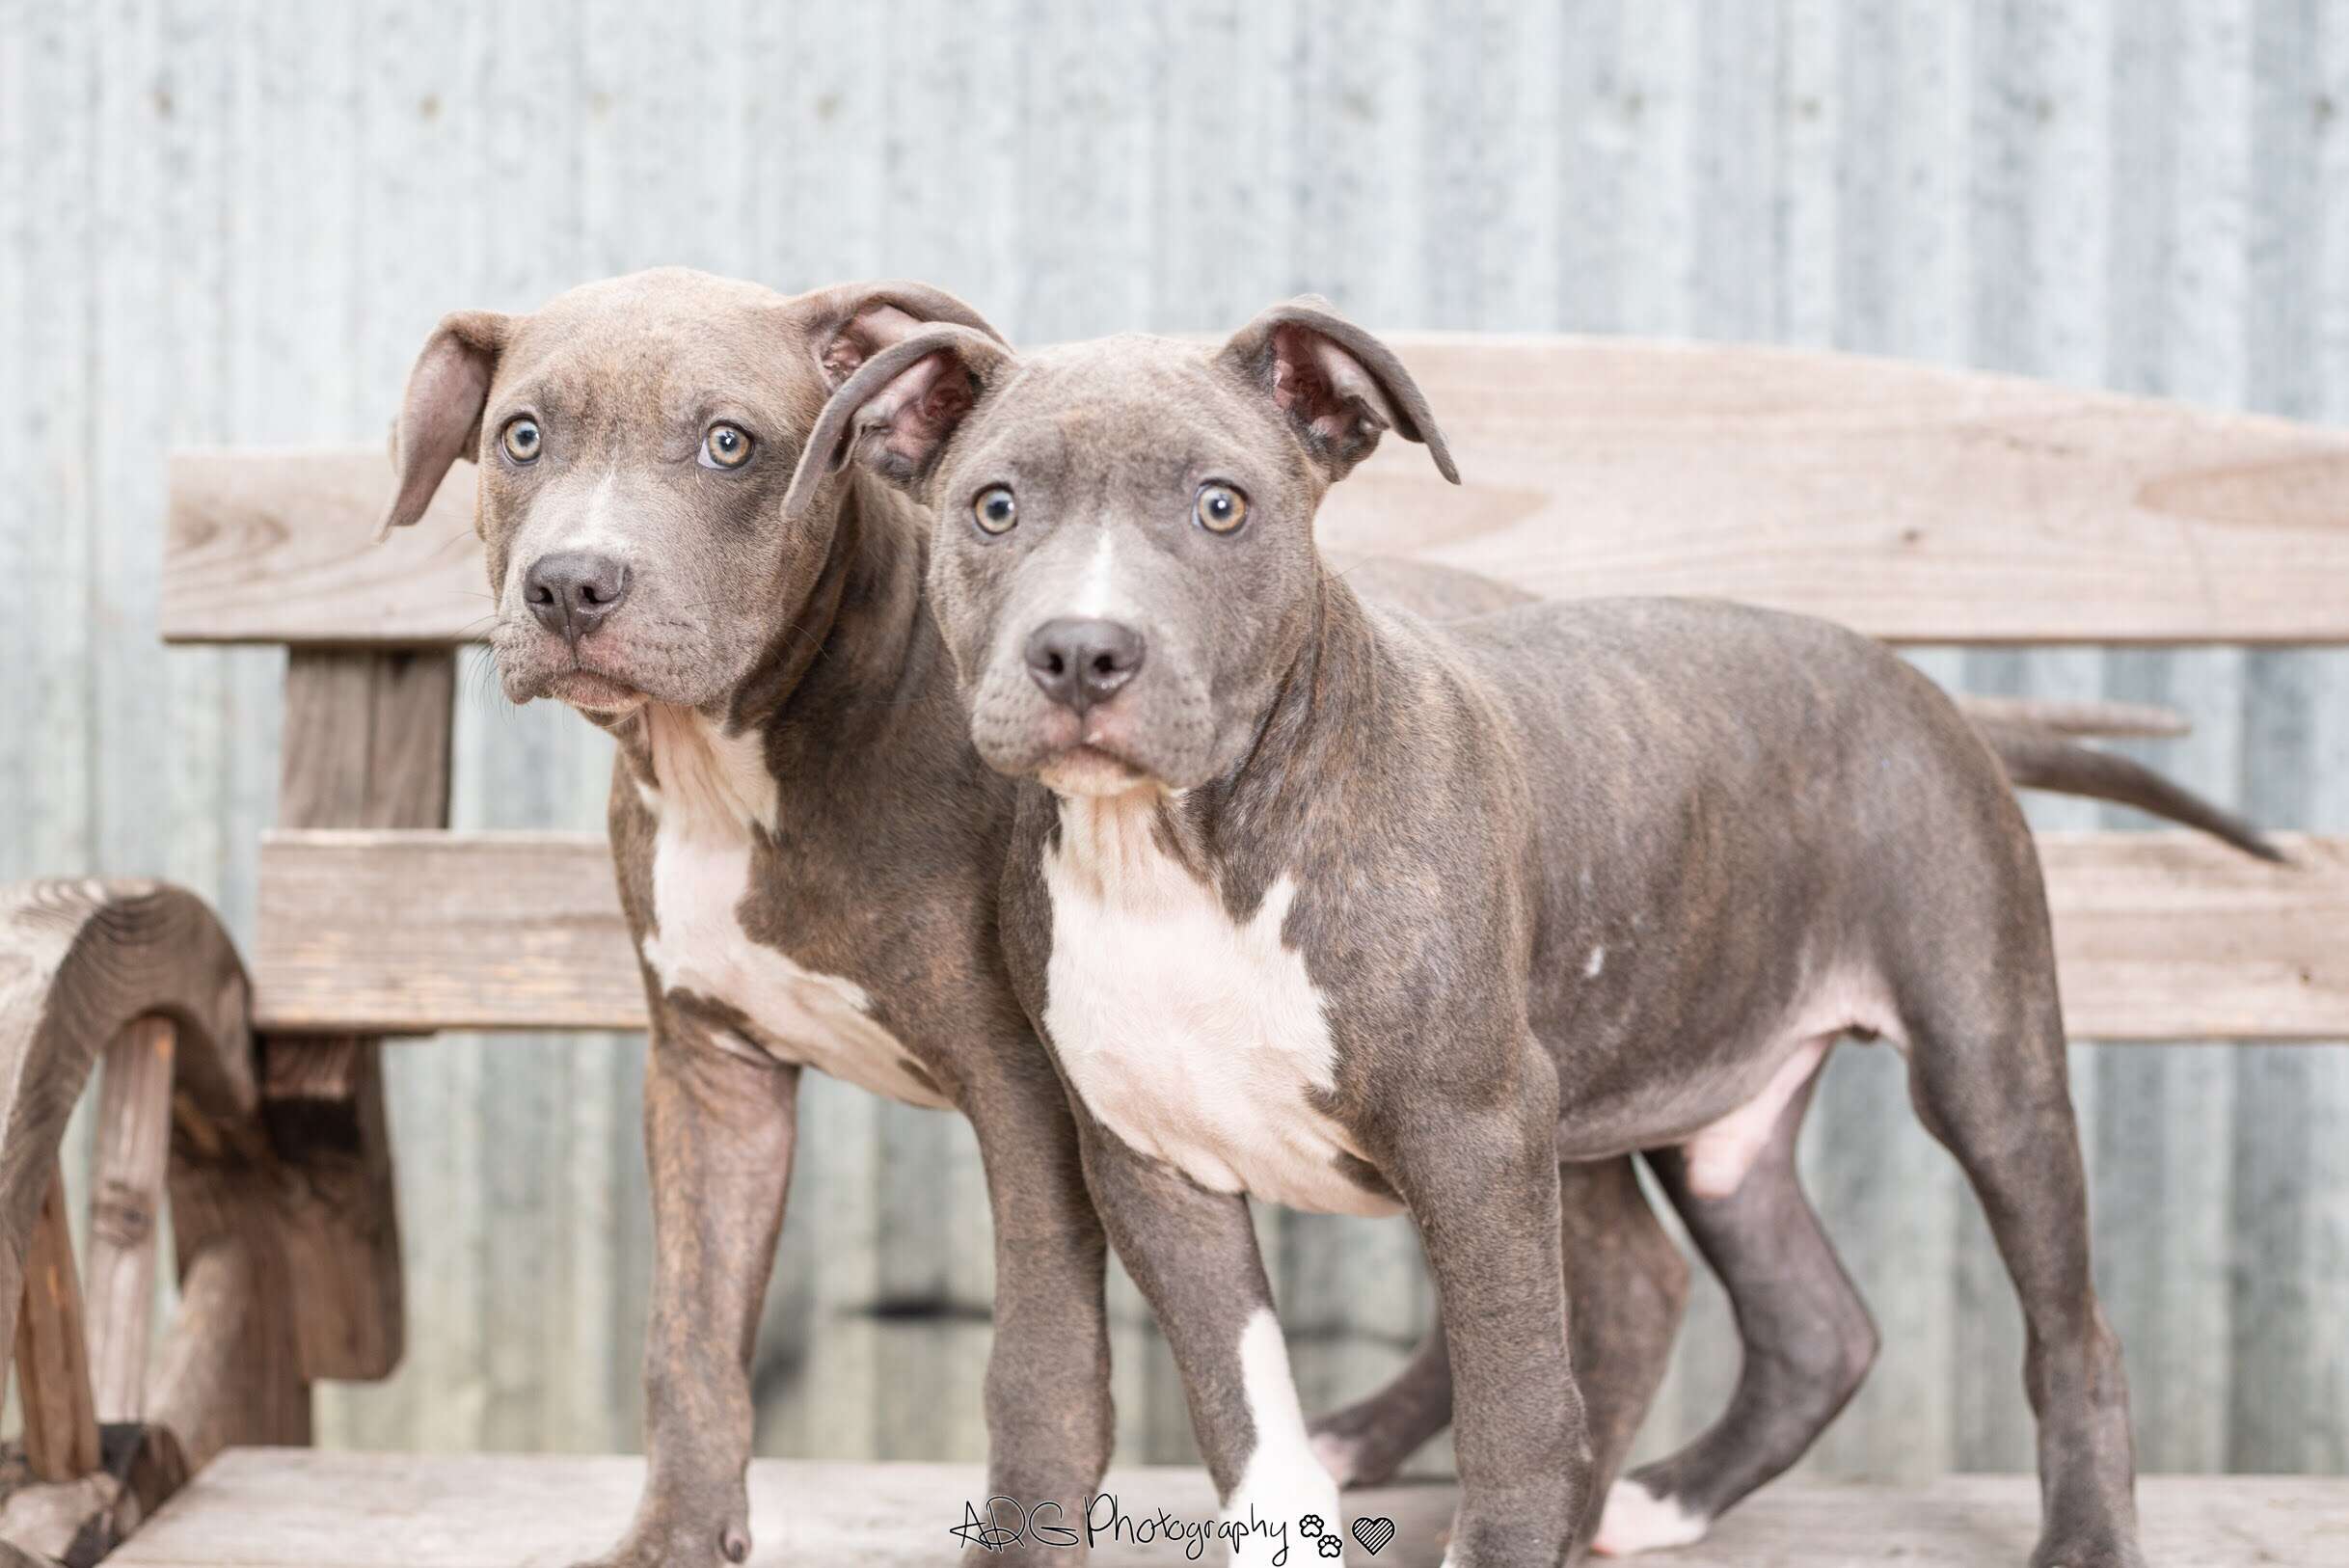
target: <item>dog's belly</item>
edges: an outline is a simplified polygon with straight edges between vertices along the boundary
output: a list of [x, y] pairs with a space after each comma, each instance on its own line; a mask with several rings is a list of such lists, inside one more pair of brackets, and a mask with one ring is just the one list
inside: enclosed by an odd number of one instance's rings
[[643, 943], [643, 954], [666, 992], [687, 994], [725, 1005], [747, 1019], [757, 1046], [778, 1059], [807, 1066], [894, 1099], [930, 1108], [949, 1103], [894, 1035], [872, 1017], [867, 993], [850, 980], [806, 969], [777, 948], [753, 941], [738, 913], [748, 889], [753, 855], [747, 830], [703, 822], [682, 829], [664, 822], [656, 836], [653, 882], [656, 925]]
[[1076, 799], [1064, 806], [1064, 836], [1043, 860], [1053, 918], [1044, 1021], [1066, 1073], [1093, 1117], [1138, 1152], [1168, 1163], [1209, 1190], [1249, 1195], [1298, 1208], [1362, 1215], [1395, 1214], [1401, 1204], [1348, 1176], [1340, 1163], [1362, 1153], [1312, 1097], [1333, 1088], [1334, 1049], [1322, 1004], [1300, 955], [1282, 944], [1282, 929], [1296, 888], [1284, 879], [1273, 887], [1249, 922], [1234, 923], [1216, 894], [1150, 842], [1147, 810], [1106, 857], [1070, 848], [1097, 845], [1099, 836], [1068, 826], [1069, 815], [1133, 808]]
[[1557, 1144], [1561, 1160], [1584, 1161], [1674, 1145], [1686, 1150], [1692, 1188], [1701, 1197], [1723, 1197], [1735, 1191], [1772, 1135], [1786, 1107], [1819, 1069], [1836, 1040], [1848, 1034], [1904, 1044], [1904, 1033], [1886, 982], [1868, 968], [1839, 963], [1825, 966], [1797, 987], [1795, 998], [1750, 1030], [1722, 1040], [1718, 1049], [1696, 1054], [1702, 1068], [1674, 1053], [1639, 1057], [1654, 1068], [1615, 1080], [1608, 1093], [1561, 1106]]

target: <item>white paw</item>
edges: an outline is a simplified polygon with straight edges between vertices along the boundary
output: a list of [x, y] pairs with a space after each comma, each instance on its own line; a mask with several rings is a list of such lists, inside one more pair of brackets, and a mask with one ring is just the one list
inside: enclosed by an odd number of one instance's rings
[[1703, 1538], [1711, 1521], [1687, 1511], [1676, 1501], [1658, 1498], [1637, 1481], [1619, 1479], [1610, 1486], [1592, 1551], [1604, 1556], [1625, 1556], [1648, 1551], [1689, 1545]]
[[1353, 1484], [1359, 1475], [1359, 1462], [1362, 1455], [1362, 1446], [1358, 1441], [1324, 1432], [1311, 1438], [1311, 1450], [1318, 1461], [1341, 1489]]

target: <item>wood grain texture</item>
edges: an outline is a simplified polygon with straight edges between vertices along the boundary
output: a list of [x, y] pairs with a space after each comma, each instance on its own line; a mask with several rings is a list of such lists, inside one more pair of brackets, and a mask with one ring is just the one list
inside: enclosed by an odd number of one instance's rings
[[[643, 1004], [603, 840], [589, 835], [279, 832], [263, 842], [261, 926], [255, 956], [256, 1016], [263, 1027], [421, 1033], [443, 1030], [641, 1029]], [[2349, 841], [2285, 837], [2292, 866], [2274, 868], [2184, 833], [2048, 834], [2042, 841], [2068, 1027], [2079, 1040], [2326, 1040], [2349, 1030], [2349, 948], [2338, 937], [2349, 922]]]
[[66, 1482], [93, 1473], [99, 1464], [98, 1433], [90, 1375], [88, 1338], [62, 1169], [51, 1155], [51, 1181], [25, 1256], [24, 1304], [15, 1325], [14, 1363], [24, 1423], [24, 1449], [33, 1473], [41, 1481]]
[[159, 1235], [172, 1125], [172, 1083], [176, 1035], [169, 1018], [142, 1018], [119, 1034], [106, 1049], [97, 1106], [97, 1149], [92, 1174], [91, 1220], [85, 1272], [91, 1327], [92, 1379], [99, 1420], [137, 1423], [144, 1416]]
[[201, 1120], [225, 1156], [234, 1128], [251, 1124], [257, 1103], [243, 970], [218, 921], [195, 896], [163, 883], [44, 882], [0, 887], [0, 1342], [13, 1341], [16, 1308], [23, 1291], [26, 1249], [48, 1188], [58, 1143], [100, 1046], [141, 1015], [168, 1016], [178, 1034], [175, 1093], [182, 1122]]
[[[17, 1337], [19, 1297], [37, 1281], [23, 1322], [39, 1337], [38, 1296], [56, 1293], [45, 1282], [70, 1272], [71, 1255], [43, 1257], [38, 1205], [55, 1183], [59, 1146], [101, 1043], [121, 1038], [136, 1019], [162, 1018], [172, 1025], [172, 1140], [167, 1180], [182, 1293], [148, 1403], [173, 1439], [173, 1453], [191, 1468], [230, 1443], [299, 1444], [309, 1437], [307, 1386], [275, 1370], [298, 1365], [272, 1195], [280, 1179], [259, 1122], [244, 974], [224, 930], [202, 903], [177, 887], [145, 882], [40, 882], [0, 887], [0, 1338]], [[113, 1477], [123, 1486], [32, 1502], [48, 1518], [118, 1519], [128, 1471]], [[149, 1501], [169, 1485], [150, 1476]]]
[[161, 623], [167, 641], [271, 641], [329, 645], [437, 645], [475, 639], [486, 627], [485, 575], [472, 525], [473, 466], [460, 462], [419, 524], [375, 544], [375, 526], [390, 497], [389, 456], [380, 447], [256, 452], [241, 449], [188, 450], [173, 453]]
[[[640, 1460], [489, 1455], [439, 1457], [241, 1450], [221, 1457], [113, 1559], [123, 1568], [554, 1568], [599, 1549], [624, 1525], [643, 1471]], [[1853, 1568], [1894, 1560], [1919, 1568], [1972, 1568], [2025, 1559], [2038, 1530], [2038, 1496], [2027, 1475], [1953, 1477], [1904, 1489], [1785, 1484], [1763, 1492], [1730, 1516], [1709, 1541], [1670, 1555], [1675, 1568]], [[854, 1562], [862, 1568], [904, 1568], [944, 1560], [965, 1502], [984, 1500], [984, 1474], [977, 1466], [841, 1464], [758, 1461], [749, 1470], [753, 1566]], [[2140, 1483], [2145, 1545], [2150, 1561], [2202, 1564], [2336, 1562], [2349, 1550], [2349, 1482], [2309, 1477], [2157, 1477]], [[1386, 1516], [1398, 1527], [1376, 1560], [1417, 1566], [1435, 1562], [1457, 1495], [1449, 1485], [1401, 1485], [1347, 1495], [1348, 1520]], [[1204, 1473], [1195, 1469], [1145, 1468], [1114, 1471], [1102, 1485], [1128, 1516], [1212, 1521], [1217, 1506]], [[1103, 1535], [1089, 1560], [1107, 1568], [1194, 1562], [1180, 1539], [1138, 1546]], [[1322, 1560], [1292, 1543], [1291, 1563]], [[1371, 1561], [1349, 1546], [1348, 1561]]]
[[275, 1215], [266, 1192], [233, 1187], [210, 1199], [200, 1211], [191, 1184], [174, 1183], [175, 1224], [200, 1230], [204, 1239], [179, 1280], [179, 1302], [164, 1339], [149, 1394], [154, 1422], [174, 1434], [190, 1473], [200, 1471], [224, 1449], [240, 1445], [304, 1445], [311, 1437], [310, 1392], [296, 1329], [296, 1307], [285, 1251], [269, 1224]]
[[645, 1016], [640, 976], [620, 910], [607, 843], [600, 834], [315, 832], [273, 832], [263, 840], [262, 908], [256, 948], [256, 971], [277, 976], [263, 1029], [367, 1029], [409, 1034], [446, 1029], [643, 1029]]
[[[283, 1192], [284, 1246], [302, 1309], [296, 1317], [306, 1373], [311, 1378], [384, 1378], [401, 1360], [405, 1335], [405, 1297], [393, 1163], [376, 1038], [338, 1032], [324, 1037], [277, 1034], [263, 1039], [262, 1111], [278, 1156], [296, 1176]], [[447, 823], [455, 661], [446, 653], [380, 654], [297, 649], [288, 658], [278, 820], [287, 827], [426, 828]]]
[[[1423, 557], [1500, 575], [1543, 595], [1683, 594], [1726, 597], [1815, 613], [1900, 642], [2349, 642], [2349, 434], [1903, 362], [1776, 347], [1406, 333], [1393, 338], [1444, 425], [1467, 481], [1455, 491], [1409, 443], [1391, 442], [1326, 501], [1318, 530], [1334, 558]], [[488, 625], [469, 465], [457, 465], [418, 527], [377, 553], [365, 543], [390, 484], [389, 461], [377, 451], [252, 452], [230, 449], [176, 454], [165, 570], [164, 635], [175, 641], [440, 644], [477, 639]]]

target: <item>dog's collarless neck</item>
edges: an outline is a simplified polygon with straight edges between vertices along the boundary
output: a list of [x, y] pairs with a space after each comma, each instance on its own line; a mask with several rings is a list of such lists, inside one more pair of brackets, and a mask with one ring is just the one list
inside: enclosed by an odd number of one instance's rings
[[921, 600], [927, 566], [927, 539], [909, 506], [894, 490], [862, 481], [844, 488], [825, 556], [807, 594], [781, 625], [760, 665], [739, 689], [726, 713], [730, 728], [776, 730], [839, 699], [857, 705], [889, 700], [928, 665], [921, 654], [927, 616]]
[[1358, 597], [1326, 564], [1317, 563], [1312, 615], [1307, 633], [1280, 682], [1252, 745], [1232, 772], [1215, 786], [1211, 795], [1220, 809], [1263, 809], [1322, 789], [1330, 775], [1326, 770], [1342, 769], [1364, 743], [1364, 726], [1375, 706], [1381, 676], [1376, 633]]

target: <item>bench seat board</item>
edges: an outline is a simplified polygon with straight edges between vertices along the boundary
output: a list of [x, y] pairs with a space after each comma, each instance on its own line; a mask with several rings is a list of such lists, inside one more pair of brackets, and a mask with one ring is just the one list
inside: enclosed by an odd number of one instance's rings
[[[243, 1448], [222, 1455], [108, 1562], [121, 1568], [559, 1568], [608, 1547], [626, 1524], [643, 1475], [640, 1459], [537, 1455], [403, 1455]], [[1848, 1568], [1897, 1561], [1904, 1568], [1965, 1568], [2024, 1562], [2038, 1527], [2037, 1483], [2029, 1476], [1951, 1475], [1908, 1489], [1780, 1482], [1741, 1505], [1707, 1542], [1656, 1560], [1677, 1568]], [[749, 1471], [754, 1566], [817, 1563], [886, 1568], [949, 1561], [963, 1502], [985, 1493], [979, 1466], [861, 1465], [763, 1460]], [[2209, 1568], [2256, 1563], [2320, 1564], [2349, 1561], [2349, 1478], [2181, 1476], [2143, 1478], [2139, 1489], [2146, 1549], [2151, 1561]], [[1375, 1557], [1349, 1548], [1348, 1561], [1422, 1568], [1437, 1561], [1455, 1495], [1449, 1484], [1422, 1482], [1350, 1495], [1352, 1517], [1391, 1517], [1398, 1530]], [[1163, 1508], [1188, 1521], [1214, 1518], [1214, 1496], [1200, 1470], [1151, 1467], [1113, 1473], [1104, 1486], [1133, 1517]], [[1185, 1564], [1182, 1546], [1104, 1545], [1091, 1558], [1102, 1568]], [[1292, 1550], [1292, 1563], [1322, 1560]]]
[[[627, 940], [605, 840], [594, 834], [323, 831], [272, 832], [261, 850], [256, 1018], [264, 1031], [420, 1033], [451, 1028], [518, 1031], [641, 1029], [645, 1022], [638, 966]], [[2349, 839], [2281, 838], [2300, 863], [2279, 870], [2254, 861], [2194, 834], [2049, 833], [2040, 840], [2056, 922], [2067, 1021], [2074, 1038], [2116, 1041], [2338, 1040], [2349, 1030]]]
[[[1318, 533], [1335, 557], [1421, 556], [1496, 574], [1544, 596], [1699, 593], [1799, 609], [1902, 642], [2343, 643], [2349, 626], [2349, 431], [1937, 366], [1803, 349], [1606, 338], [1405, 334], [1392, 338], [1446, 430], [1466, 483], [1445, 485], [1418, 446], [1391, 440], [1327, 501]], [[373, 544], [392, 475], [382, 447], [185, 449], [175, 453], [160, 603], [169, 640], [436, 646], [480, 639], [491, 611], [472, 519], [475, 469], [458, 463], [419, 525]]]

